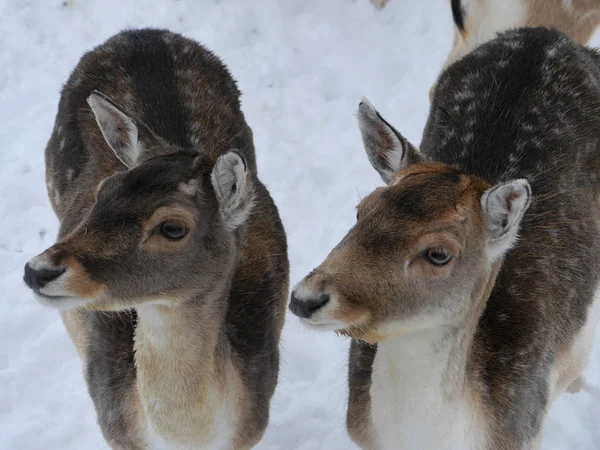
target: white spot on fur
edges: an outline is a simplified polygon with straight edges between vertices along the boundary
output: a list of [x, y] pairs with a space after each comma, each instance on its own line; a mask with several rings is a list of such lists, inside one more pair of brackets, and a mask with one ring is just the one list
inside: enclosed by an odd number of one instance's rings
[[533, 125], [525, 122], [521, 124], [522, 129], [527, 132], [531, 132], [535, 130], [534, 129]]
[[547, 57], [551, 58], [555, 57], [558, 51], [558, 47], [557, 46], [553, 46], [549, 48], [548, 48], [546, 52]]
[[72, 181], [73, 179], [74, 173], [74, 169], [72, 168], [68, 168], [67, 171], [66, 176], [68, 181]]
[[60, 205], [61, 198], [58, 189], [54, 189], [53, 192], [53, 196], [54, 202], [56, 205]]
[[162, 38], [163, 38], [163, 41], [168, 45], [172, 44], [173, 43], [175, 39], [175, 35], [171, 33], [165, 33]]
[[188, 195], [193, 196], [197, 193], [199, 187], [199, 183], [197, 179], [192, 179], [187, 183], [180, 183], [179, 186], [179, 190]]
[[189, 137], [191, 143], [194, 148], [199, 148], [201, 143], [201, 140], [200, 136], [194, 135], [190, 135]]
[[469, 89], [464, 89], [466, 90], [459, 91], [454, 95], [454, 99], [457, 101], [467, 100], [471, 99], [475, 97], [475, 92]]

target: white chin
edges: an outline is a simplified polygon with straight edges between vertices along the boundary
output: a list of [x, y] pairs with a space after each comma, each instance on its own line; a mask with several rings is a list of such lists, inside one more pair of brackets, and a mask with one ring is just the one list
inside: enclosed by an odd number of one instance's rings
[[336, 331], [345, 329], [347, 327], [344, 323], [337, 321], [321, 321], [312, 319], [300, 319], [301, 323], [311, 329], [319, 331]]
[[91, 301], [88, 299], [84, 299], [76, 297], [58, 296], [54, 297], [36, 293], [34, 293], [35, 298], [40, 304], [60, 310], [69, 310], [88, 305]]

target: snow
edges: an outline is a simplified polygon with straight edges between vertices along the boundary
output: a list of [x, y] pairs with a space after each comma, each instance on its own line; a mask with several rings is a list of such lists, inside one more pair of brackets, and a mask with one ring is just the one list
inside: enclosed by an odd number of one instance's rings
[[[225, 60], [243, 91], [243, 109], [255, 136], [260, 175], [278, 204], [288, 233], [293, 284], [319, 263], [353, 223], [358, 198], [380, 185], [380, 179], [366, 160], [354, 114], [361, 96], [365, 94], [382, 113], [412, 141], [418, 144], [429, 109], [428, 92], [452, 43], [451, 14], [445, 0], [393, 1], [379, 11], [366, 0], [314, 0], [208, 1], [178, 0], [122, 1], [0, 0], [0, 204], [0, 449], [106, 449], [82, 378], [80, 362], [56, 312], [38, 305], [22, 282], [22, 267], [27, 260], [52, 244], [58, 227], [45, 191], [43, 150], [52, 128], [60, 89], [82, 54], [124, 27], [164, 26], [199, 40]], [[272, 404], [271, 423], [259, 449], [354, 449], [345, 432], [347, 339], [306, 330], [290, 313], [283, 333], [281, 379]], [[545, 431], [543, 449], [591, 449], [600, 447], [600, 353], [597, 349], [586, 371], [593, 392], [563, 395], [552, 407]]]

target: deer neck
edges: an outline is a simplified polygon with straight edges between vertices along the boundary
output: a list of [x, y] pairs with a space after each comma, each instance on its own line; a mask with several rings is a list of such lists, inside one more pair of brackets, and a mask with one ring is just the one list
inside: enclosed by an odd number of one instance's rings
[[371, 391], [372, 419], [378, 448], [462, 449], [481, 448], [470, 443], [468, 437], [471, 433], [468, 417], [473, 416], [469, 396], [466, 368], [469, 342], [473, 338], [464, 335], [458, 329], [442, 331], [416, 333], [409, 336], [397, 337], [379, 342], [373, 366]]
[[141, 305], [137, 308], [138, 322], [135, 334], [135, 360], [137, 371], [137, 386], [150, 441], [164, 439], [168, 442], [177, 442], [183, 445], [203, 446], [208, 444], [212, 448], [220, 448], [217, 442], [221, 440], [223, 449], [229, 446], [233, 438], [236, 409], [240, 394], [240, 381], [234, 369], [224, 328], [226, 297], [217, 295], [212, 298], [196, 299], [184, 302]]
[[371, 390], [372, 420], [378, 447], [382, 448], [461, 449], [459, 450], [485, 448], [485, 430], [483, 405], [477, 391], [477, 369], [472, 357], [474, 340], [478, 323], [496, 278], [499, 265], [495, 265], [491, 278], [481, 281], [467, 302], [470, 306], [458, 324], [445, 327], [436, 327], [399, 336], [394, 336], [379, 342], [373, 366]]

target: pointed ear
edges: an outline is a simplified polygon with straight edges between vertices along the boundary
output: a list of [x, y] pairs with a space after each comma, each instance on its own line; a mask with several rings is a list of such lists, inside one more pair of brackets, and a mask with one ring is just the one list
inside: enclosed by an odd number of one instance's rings
[[531, 189], [529, 184], [525, 179], [521, 179], [496, 185], [486, 191], [481, 198], [481, 203], [487, 229], [487, 248], [493, 260], [501, 256], [513, 246], [517, 239], [518, 229], [524, 214], [530, 205], [531, 197]]
[[364, 96], [358, 108], [358, 122], [366, 152], [373, 167], [378, 171], [384, 182], [388, 183], [393, 179], [396, 172], [404, 167], [414, 163], [423, 162], [425, 159], [418, 150], [380, 115]]
[[100, 129], [105, 140], [120, 161], [128, 168], [135, 167], [138, 162], [141, 152], [142, 147], [138, 139], [138, 128], [132, 119], [122, 111], [105, 95], [97, 91], [93, 91], [87, 100], [91, 108]]
[[212, 171], [211, 178], [212, 184], [216, 194], [222, 219], [229, 230], [233, 230], [243, 224], [248, 216], [252, 208], [253, 190], [252, 181], [248, 173], [246, 161], [240, 154], [233, 150], [219, 157]]

